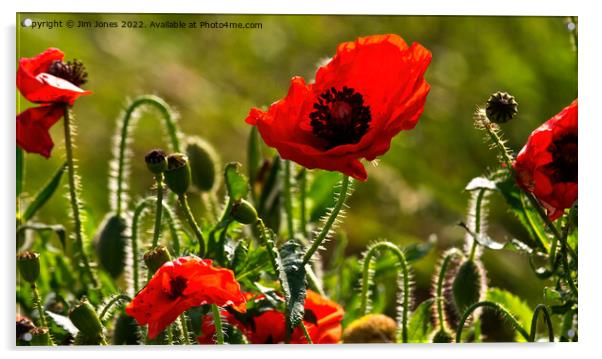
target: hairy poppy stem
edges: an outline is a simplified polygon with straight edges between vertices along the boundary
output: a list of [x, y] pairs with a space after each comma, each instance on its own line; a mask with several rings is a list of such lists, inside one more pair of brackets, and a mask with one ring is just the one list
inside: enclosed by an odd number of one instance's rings
[[436, 290], [436, 300], [437, 312], [440, 329], [443, 331], [446, 329], [445, 326], [446, 321], [445, 318], [444, 305], [445, 297], [443, 296], [443, 292], [444, 282], [447, 270], [450, 262], [453, 257], [456, 256], [462, 257], [463, 256], [462, 252], [455, 248], [453, 248], [446, 252], [446, 253], [440, 267], [439, 272]]
[[285, 206], [287, 221], [288, 239], [294, 238], [293, 212], [292, 203], [291, 180], [291, 160], [285, 160], [284, 177], [284, 188]]
[[554, 342], [554, 338], [553, 327], [550, 316], [549, 311], [546, 305], [542, 304], [538, 304], [535, 309], [533, 315], [531, 325], [529, 341], [534, 343], [537, 329], [537, 324], [539, 313], [542, 312], [544, 316], [544, 318], [548, 331], [548, 338], [549, 342]]
[[300, 200], [300, 229], [305, 239], [309, 240], [309, 234], [307, 230], [307, 215], [306, 204], [307, 182], [307, 170], [302, 167], [299, 178]]
[[213, 304], [212, 303], [211, 308], [212, 312], [214, 321], [216, 337], [216, 343], [222, 345], [220, 344], [224, 344], [224, 335], [223, 331], [221, 318], [219, 308], [217, 305]]
[[488, 301], [483, 301], [473, 304], [467, 308], [460, 321], [456, 333], [456, 343], [461, 343], [462, 336], [462, 332], [466, 321], [471, 314], [477, 309], [481, 307], [488, 307], [493, 309], [500, 313], [504, 319], [508, 320], [512, 325], [521, 335], [524, 339], [528, 341], [530, 340], [530, 336], [527, 332], [516, 319], [513, 315], [508, 312], [505, 308], [498, 304], [494, 302]]
[[305, 254], [303, 258], [303, 264], [307, 264], [311, 259], [313, 255], [318, 249], [329, 233], [333, 224], [334, 224], [340, 211], [344, 206], [348, 191], [350, 182], [350, 176], [343, 175], [339, 196], [337, 201], [320, 232], [313, 242], [311, 246]]
[[203, 235], [195, 219], [189, 206], [186, 194], [178, 195], [178, 199], [182, 208], [186, 218], [189, 225], [192, 229], [199, 243], [199, 257], [204, 257], [205, 253], [205, 243]]
[[481, 189], [478, 194], [476, 200], [475, 212], [474, 233], [475, 234], [469, 256], [469, 260], [473, 261], [476, 255], [476, 251], [479, 244], [477, 240], [477, 236], [479, 235], [481, 231], [482, 207], [483, 201], [485, 194], [486, 189]]
[[64, 132], [68, 174], [69, 191], [72, 214], [74, 222], [74, 232], [76, 247], [84, 267], [84, 271], [89, 278], [94, 288], [98, 287], [98, 281], [90, 266], [89, 260], [84, 247], [84, 236], [81, 215], [80, 211], [82, 206], [79, 196], [79, 187], [78, 189], [79, 179], [76, 170], [75, 162], [73, 152], [73, 141], [72, 137], [74, 136], [71, 122], [72, 118], [70, 107], [66, 104], [64, 115]]
[[36, 285], [35, 282], [31, 284], [31, 288], [33, 296], [33, 298], [35, 306], [38, 311], [39, 315], [40, 325], [42, 327], [48, 327], [48, 322], [46, 318], [43, 305]]
[[162, 216], [163, 202], [163, 173], [158, 173], [155, 177], [157, 190], [156, 207], [155, 214], [154, 233], [153, 237], [152, 248], [155, 248], [158, 244], [159, 239], [161, 231]]
[[188, 345], [192, 344], [190, 342], [188, 330], [187, 319], [185, 314], [183, 313], [179, 318], [180, 329], [182, 333], [182, 339], [183, 337], [184, 344]]

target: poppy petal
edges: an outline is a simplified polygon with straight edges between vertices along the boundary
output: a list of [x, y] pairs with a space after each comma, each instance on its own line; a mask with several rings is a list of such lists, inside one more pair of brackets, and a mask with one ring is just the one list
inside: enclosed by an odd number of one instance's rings
[[64, 115], [64, 107], [56, 105], [44, 105], [25, 110], [16, 117], [16, 137], [18, 146], [30, 153], [37, 153], [47, 158], [49, 157], [54, 144], [48, 130]]

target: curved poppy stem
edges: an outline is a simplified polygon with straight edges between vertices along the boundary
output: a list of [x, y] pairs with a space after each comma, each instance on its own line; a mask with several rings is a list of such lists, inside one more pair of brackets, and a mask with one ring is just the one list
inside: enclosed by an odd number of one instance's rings
[[550, 316], [547, 306], [543, 304], [540, 304], [536, 306], [533, 314], [529, 339], [530, 342], [534, 342], [536, 336], [538, 316], [541, 311], [544, 316], [545, 321], [548, 331], [548, 336], [549, 342], [554, 342], [554, 338], [553, 327]]
[[351, 180], [349, 176], [343, 175], [340, 192], [336, 203], [318, 235], [313, 242], [311, 246], [305, 254], [303, 258], [303, 265], [307, 264], [311, 259], [313, 255], [318, 249], [331, 230], [332, 226], [335, 222], [339, 213], [343, 207], [348, 194], [349, 185]]
[[105, 315], [109, 312], [110, 308], [116, 304], [120, 301], [125, 301], [130, 302], [132, 299], [128, 296], [124, 294], [119, 294], [121, 295], [114, 296], [104, 307], [100, 313], [99, 317], [101, 321], [102, 321], [106, 320]]
[[373, 274], [370, 268], [373, 259], [379, 252], [382, 249], [391, 251], [397, 258], [398, 265], [400, 266], [403, 279], [403, 287], [398, 289], [402, 292], [402, 302], [400, 307], [401, 311], [401, 334], [403, 343], [408, 343], [408, 321], [410, 301], [410, 287], [409, 268], [404, 253], [399, 247], [392, 243], [388, 242], [380, 242], [370, 247], [364, 258], [362, 274], [361, 306], [359, 311], [363, 315], [368, 315], [369, 289], [371, 285]]
[[205, 243], [203, 235], [193, 215], [189, 206], [186, 194], [178, 195], [178, 199], [182, 208], [186, 218], [189, 225], [192, 229], [199, 243], [199, 250], [198, 255], [202, 258], [205, 254]]
[[476, 252], [479, 244], [477, 240], [477, 237], [481, 232], [482, 212], [483, 200], [485, 196], [486, 189], [481, 189], [478, 194], [476, 198], [475, 211], [475, 215], [474, 230], [475, 236], [473, 236], [473, 241], [469, 257], [469, 260], [473, 261], [476, 255]]
[[155, 219], [153, 237], [152, 248], [157, 247], [161, 231], [161, 224], [163, 204], [163, 173], [158, 173], [155, 177], [157, 192], [156, 204]]
[[224, 344], [224, 335], [222, 325], [221, 317], [220, 313], [219, 308], [216, 304], [212, 304], [211, 307], [212, 312], [214, 321], [216, 336], [216, 343], [219, 344]]
[[65, 104], [64, 119], [64, 131], [67, 168], [68, 172], [69, 193], [72, 215], [74, 223], [74, 234], [76, 247], [82, 262], [85, 274], [88, 276], [94, 288], [98, 288], [98, 280], [93, 272], [87, 255], [84, 246], [84, 235], [81, 214], [82, 203], [79, 197], [79, 177], [76, 172], [76, 168], [73, 150], [73, 139], [74, 133], [71, 122], [72, 118], [71, 110], [69, 106]]
[[511, 323], [514, 328], [522, 335], [525, 340], [530, 341], [530, 335], [520, 324], [505, 308], [498, 304], [494, 302], [488, 301], [483, 301], [481, 302], [475, 303], [468, 307], [464, 313], [458, 325], [456, 333], [456, 343], [461, 343], [462, 332], [466, 321], [475, 310], [481, 307], [488, 307], [493, 309], [497, 311], [506, 319]]
[[451, 259], [455, 256], [463, 257], [462, 252], [456, 248], [452, 248], [445, 253], [439, 271], [436, 290], [436, 298], [437, 312], [439, 324], [441, 330], [445, 330], [445, 317], [444, 306], [445, 298], [443, 295], [443, 289], [445, 277]]

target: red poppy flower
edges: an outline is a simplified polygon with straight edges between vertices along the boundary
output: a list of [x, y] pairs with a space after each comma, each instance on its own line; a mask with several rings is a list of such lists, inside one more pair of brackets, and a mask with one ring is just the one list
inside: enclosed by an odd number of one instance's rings
[[50, 127], [64, 115], [65, 105], [71, 106], [79, 96], [86, 95], [92, 93], [77, 87], [86, 82], [87, 75], [81, 63], [77, 61], [63, 63], [64, 53], [57, 49], [51, 48], [32, 58], [23, 58], [19, 60], [19, 66], [17, 72], [17, 86], [23, 96], [33, 103], [42, 103], [43, 105], [37, 108], [28, 109], [17, 116], [17, 144], [27, 152], [38, 153], [48, 158], [53, 147], [53, 143], [48, 131]]
[[577, 100], [532, 132], [528, 139], [527, 143], [521, 150], [513, 164], [517, 177], [518, 184], [526, 190], [532, 192], [547, 210], [548, 217], [552, 220], [559, 218], [566, 208], [570, 208], [577, 199], [578, 193], [578, 101]]
[[[336, 303], [327, 299], [308, 289], [305, 304], [305, 314], [304, 323], [314, 344], [330, 344], [339, 342], [342, 334], [341, 322], [343, 318], [344, 310]], [[234, 315], [225, 310], [221, 312], [222, 318], [230, 324], [236, 326], [247, 338], [250, 343], [257, 344], [270, 344], [283, 343], [285, 338], [285, 317], [282, 312], [272, 309], [252, 317], [244, 323], [236, 319]], [[199, 343], [204, 344], [214, 343], [215, 329], [211, 315], [207, 315], [202, 318], [202, 333], [198, 338]], [[308, 344], [301, 328], [296, 328], [291, 335], [290, 344]], [[255, 299], [260, 300], [265, 297], [261, 295]]]
[[231, 270], [213, 267], [211, 260], [202, 260], [194, 255], [180, 258], [165, 264], [155, 273], [149, 282], [126, 307], [126, 313], [135, 318], [140, 325], [149, 325], [148, 332], [149, 338], [154, 338], [183, 312], [192, 307], [207, 304], [215, 304], [219, 306], [233, 305], [240, 312], [246, 311], [246, 300]]
[[55, 105], [44, 105], [32, 108], [26, 110], [17, 116], [16, 129], [17, 145], [28, 152], [34, 153], [38, 153], [48, 158], [54, 145], [49, 133], [50, 127], [56, 123], [64, 114], [64, 107]]
[[431, 53], [419, 44], [407, 45], [400, 36], [389, 34], [358, 38], [355, 42], [346, 42], [339, 45], [336, 54], [329, 63], [318, 69], [314, 83], [307, 84], [302, 77], [293, 77], [287, 96], [271, 105], [266, 112], [253, 107], [246, 119], [247, 123], [256, 126], [266, 144], [277, 149], [282, 158], [292, 160], [307, 168], [319, 168], [332, 171], [338, 171], [363, 181], [367, 180], [367, 173], [359, 159], [373, 160], [388, 151], [392, 138], [402, 130], [413, 129], [423, 111], [424, 104], [430, 87], [423, 76], [431, 60]]

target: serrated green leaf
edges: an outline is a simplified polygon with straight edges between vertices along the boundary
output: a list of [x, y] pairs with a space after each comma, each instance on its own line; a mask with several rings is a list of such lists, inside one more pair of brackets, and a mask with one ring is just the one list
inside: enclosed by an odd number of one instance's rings
[[304, 305], [306, 294], [306, 288], [305, 279], [306, 273], [302, 258], [304, 253], [303, 248], [296, 240], [289, 240], [281, 247], [280, 251], [281, 263], [282, 267], [281, 274], [281, 281], [285, 297], [286, 309], [285, 313], [288, 332], [291, 333], [299, 324], [304, 316]]
[[35, 196], [34, 200], [30, 203], [25, 212], [23, 216], [24, 222], [26, 222], [32, 218], [35, 214], [52, 196], [55, 192], [59, 186], [62, 176], [66, 167], [66, 163], [63, 163], [57, 170], [50, 180], [46, 184], [42, 190]]
[[408, 341], [411, 343], [422, 343], [427, 342], [431, 334], [434, 329], [432, 324], [432, 308], [434, 301], [432, 297], [420, 303], [411, 316], [408, 325]]
[[[523, 301], [517, 296], [505, 290], [497, 288], [491, 288], [487, 291], [486, 300], [494, 302], [502, 306], [510, 312], [518, 321], [525, 330], [529, 331], [533, 314], [533, 311], [528, 304]], [[516, 339], [519, 341], [525, 341], [523, 337], [516, 334]]]
[[244, 198], [248, 195], [249, 191], [249, 183], [245, 175], [240, 172], [241, 164], [237, 162], [231, 162], [226, 166], [225, 171], [225, 177], [226, 185], [230, 198], [234, 201], [238, 201]]

